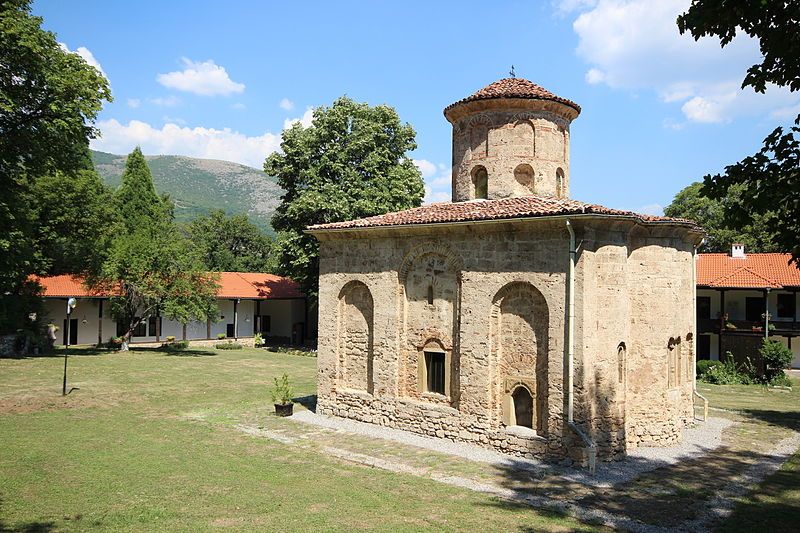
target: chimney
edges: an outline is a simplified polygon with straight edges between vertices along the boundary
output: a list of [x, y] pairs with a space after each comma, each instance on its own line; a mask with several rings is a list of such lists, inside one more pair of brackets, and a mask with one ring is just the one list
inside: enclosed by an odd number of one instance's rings
[[745, 248], [744, 244], [734, 243], [731, 250], [731, 257], [734, 258], [745, 259]]

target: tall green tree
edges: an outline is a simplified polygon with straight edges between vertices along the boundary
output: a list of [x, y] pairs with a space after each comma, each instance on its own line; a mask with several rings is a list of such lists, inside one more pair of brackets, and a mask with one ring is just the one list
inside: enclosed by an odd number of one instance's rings
[[19, 300], [31, 294], [31, 287], [26, 281], [30, 273], [43, 270], [39, 260], [45, 255], [37, 246], [40, 242], [37, 236], [37, 209], [33, 193], [38, 179], [58, 171], [71, 172], [85, 168], [88, 141], [98, 135], [93, 123], [102, 106], [103, 100], [112, 100], [108, 83], [102, 75], [77, 55], [66, 51], [59, 46], [54, 34], [41, 29], [42, 19], [31, 15], [29, 0], [5, 0], [0, 3], [0, 192], [0, 327], [0, 332], [14, 331], [26, 323], [27, 316], [20, 318]]
[[312, 124], [307, 128], [297, 124], [282, 133], [282, 152], [269, 155], [264, 166], [265, 172], [278, 178], [278, 183], [286, 191], [271, 223], [278, 233], [275, 249], [276, 260], [281, 273], [295, 279], [308, 294], [316, 294], [318, 285], [318, 246], [315, 240], [302, 232], [310, 225], [360, 218], [419, 206], [425, 192], [420, 173], [407, 154], [416, 148], [415, 133], [411, 125], [402, 122], [394, 109], [385, 105], [371, 106], [341, 96], [329, 107], [319, 107], [314, 112]]
[[243, 214], [227, 216], [223, 210], [214, 210], [209, 215], [198, 217], [187, 225], [187, 233], [190, 240], [200, 253], [207, 268], [212, 271], [267, 272], [271, 271], [270, 255], [272, 247], [272, 239], [267, 236]]
[[[726, 205], [726, 216], [732, 225], [742, 228], [755, 222], [757, 215], [776, 214], [773, 223], [776, 243], [784, 250], [792, 253], [795, 264], [800, 268], [800, 138], [800, 113], [792, 125], [786, 129], [779, 127], [765, 138], [762, 148], [755, 154], [727, 167], [724, 173], [704, 176], [704, 194], [716, 199], [724, 199], [733, 187], [739, 186], [742, 201]], [[696, 39], [706, 36], [718, 37], [722, 47], [728, 45], [738, 33], [742, 32], [758, 40], [762, 57], [761, 62], [750, 66], [744, 78], [741, 88], [750, 87], [763, 94], [770, 84], [787, 87], [792, 91], [800, 91], [800, 1], [744, 0], [693, 0], [688, 10], [678, 17], [677, 24], [681, 33], [688, 32]]]
[[98, 272], [106, 256], [114, 236], [120, 231], [118, 212], [114, 208], [113, 193], [103, 182], [94, 170], [81, 170], [72, 172], [54, 172], [38, 179], [33, 188], [32, 202], [35, 206], [36, 222], [34, 226], [36, 237], [36, 247], [39, 253], [37, 271], [41, 274], [52, 275], [68, 273], [85, 275]]
[[122, 230], [114, 238], [99, 274], [89, 279], [89, 285], [119, 293], [110, 300], [112, 316], [123, 325], [122, 349], [127, 350], [131, 336], [138, 325], [157, 315], [186, 324], [193, 320], [206, 320], [218, 314], [216, 305], [217, 277], [208, 272], [196, 247], [183, 235], [174, 221], [171, 203], [168, 198], [158, 197], [149, 168], [140, 149], [136, 148], [128, 157], [121, 185], [116, 192], [114, 204], [119, 213]]
[[143, 224], [146, 225], [164, 217], [170, 218], [170, 204], [163, 201], [156, 191], [151, 172], [141, 149], [137, 146], [127, 157], [126, 164], [121, 179], [121, 183], [115, 194], [116, 205], [126, 230], [132, 232]]
[[774, 230], [776, 214], [772, 213], [762, 214], [754, 214], [750, 223], [742, 227], [730, 226], [724, 213], [730, 204], [741, 202], [741, 186], [735, 186], [730, 188], [726, 197], [720, 201], [704, 195], [702, 182], [695, 182], [678, 192], [671, 204], [664, 209], [666, 216], [691, 219], [700, 224], [708, 234], [700, 251], [706, 252], [729, 252], [733, 243], [743, 243], [747, 250], [753, 252], [780, 252], [780, 247], [775, 243], [776, 235]]

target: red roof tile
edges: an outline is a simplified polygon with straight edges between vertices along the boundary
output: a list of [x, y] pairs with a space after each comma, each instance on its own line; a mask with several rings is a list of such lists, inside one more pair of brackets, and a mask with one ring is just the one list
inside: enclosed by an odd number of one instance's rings
[[[304, 298], [298, 285], [291, 279], [265, 273], [252, 273], [220, 272], [219, 287], [217, 295], [220, 298], [269, 299]], [[88, 291], [81, 278], [68, 275], [58, 275], [60, 276], [42, 277], [31, 276], [43, 287], [43, 297], [108, 297], [112, 295], [111, 291]]]
[[569, 199], [559, 199], [552, 197], [532, 195], [528, 196], [489, 200], [477, 200], [461, 202], [447, 202], [435, 203], [412, 209], [348, 221], [314, 225], [309, 227], [309, 231], [427, 224], [498, 220], [522, 218], [532, 218], [548, 216], [587, 214], [632, 217], [644, 222], [668, 222], [685, 224], [697, 228], [694, 222], [682, 219], [647, 215], [613, 209]]
[[445, 108], [445, 113], [452, 108], [471, 101], [504, 98], [517, 98], [547, 100], [558, 102], [570, 106], [580, 113], [581, 107], [573, 101], [558, 96], [544, 88], [528, 80], [521, 78], [505, 78], [494, 82], [471, 95], [456, 102], [450, 105]]
[[734, 258], [724, 253], [698, 254], [697, 273], [697, 285], [702, 286], [724, 288], [765, 288], [800, 287], [800, 270], [794, 264], [790, 264], [791, 255], [776, 253], [750, 253], [741, 258]]
[[58, 275], [56, 276], [44, 277], [32, 276], [31, 279], [38, 282], [43, 287], [43, 295], [50, 297], [96, 297], [107, 296], [111, 293], [107, 291], [89, 291], [80, 278], [69, 275]]

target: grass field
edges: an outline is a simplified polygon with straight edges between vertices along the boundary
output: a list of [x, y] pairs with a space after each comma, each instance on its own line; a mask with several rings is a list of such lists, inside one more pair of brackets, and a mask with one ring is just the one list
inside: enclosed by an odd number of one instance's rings
[[[0, 531], [84, 531], [88, 530], [173, 531], [259, 530], [268, 531], [347, 531], [366, 529], [377, 531], [593, 531], [603, 529], [552, 512], [535, 510], [418, 476], [388, 472], [342, 461], [323, 452], [329, 446], [490, 482], [523, 483], [489, 467], [388, 443], [310, 428], [273, 416], [269, 393], [272, 377], [288, 372], [298, 397], [315, 393], [316, 359], [252, 349], [238, 351], [192, 350], [179, 356], [142, 348], [123, 355], [83, 350], [70, 359], [69, 387], [77, 387], [67, 397], [61, 397], [62, 358], [0, 359]], [[612, 494], [587, 494], [585, 488], [543, 484], [541, 479], [529, 490], [576, 499], [656, 524], [709, 496], [743, 460], [750, 448], [765, 449], [800, 424], [800, 392], [773, 392], [760, 387], [702, 387], [713, 405], [738, 411], [724, 414], [742, 422], [726, 435], [726, 448], [717, 461], [655, 472]], [[745, 531], [757, 522], [777, 531], [796, 525], [800, 510], [800, 457], [767, 480], [752, 496], [742, 499], [724, 529]], [[286, 437], [286, 441], [249, 436], [236, 428], [244, 424]]]
[[87, 530], [172, 531], [258, 530], [267, 531], [350, 531], [363, 528], [378, 531], [472, 531], [490, 528], [496, 530], [594, 530], [571, 519], [523, 508], [498, 506], [490, 497], [424, 479], [346, 464], [292, 445], [245, 435], [233, 428], [241, 419], [256, 420], [265, 427], [278, 427], [285, 422], [274, 417], [268, 391], [273, 377], [287, 371], [298, 395], [315, 393], [316, 360], [312, 358], [248, 349], [237, 351], [193, 351], [187, 355], [171, 356], [155, 351], [134, 350], [127, 354], [82, 355], [70, 358], [69, 386], [79, 388], [63, 399], [61, 395], [62, 358], [0, 359], [0, 531], [83, 531]]

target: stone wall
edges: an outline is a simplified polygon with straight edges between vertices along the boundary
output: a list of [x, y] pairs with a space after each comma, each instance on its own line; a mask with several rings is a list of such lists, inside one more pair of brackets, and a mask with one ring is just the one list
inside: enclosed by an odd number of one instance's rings
[[[318, 408], [321, 413], [346, 417], [434, 436], [476, 443], [519, 455], [584, 457], [581, 443], [564, 422], [565, 305], [569, 242], [564, 220], [535, 220], [474, 225], [360, 230], [320, 234], [320, 330], [318, 360]], [[676, 441], [691, 412], [691, 372], [693, 365], [687, 335], [693, 333], [691, 249], [685, 229], [647, 230], [643, 236], [634, 221], [585, 218], [574, 222], [580, 245], [576, 274], [575, 420], [597, 442], [601, 457], [609, 459], [624, 453], [626, 448], [646, 443], [668, 444]], [[443, 394], [427, 390], [425, 351], [446, 354], [446, 389]], [[515, 394], [522, 386], [533, 398], [531, 427], [516, 425]], [[372, 369], [367, 371], [362, 355], [372, 353]], [[373, 302], [370, 332], [367, 293]], [[347, 296], [356, 285], [362, 296]], [[525, 394], [516, 394], [518, 402], [528, 401]]]
[[487, 100], [472, 103], [453, 116], [447, 116], [453, 125], [453, 202], [476, 199], [476, 178], [484, 170], [488, 179], [488, 199], [501, 198], [534, 194], [569, 198], [569, 125], [575, 113], [571, 108], [552, 102], [533, 100], [515, 102], [510, 108], [507, 100]]

